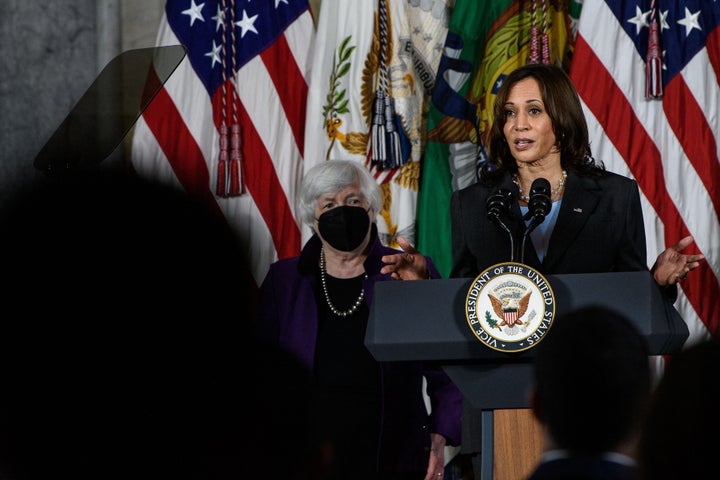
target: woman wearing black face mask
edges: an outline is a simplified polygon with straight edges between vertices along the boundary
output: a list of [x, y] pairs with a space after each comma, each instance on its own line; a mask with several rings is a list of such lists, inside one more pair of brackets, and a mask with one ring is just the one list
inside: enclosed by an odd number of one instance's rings
[[[418, 362], [385, 363], [376, 361], [364, 345], [365, 331], [375, 282], [394, 279], [414, 280], [440, 277], [432, 263], [402, 238], [397, 239], [404, 252], [380, 244], [374, 220], [381, 207], [381, 194], [376, 181], [361, 163], [353, 161], [325, 161], [305, 174], [300, 197], [299, 213], [301, 220], [313, 228], [314, 233], [298, 257], [278, 261], [272, 265], [261, 287], [259, 333], [261, 339], [279, 344], [299, 357], [312, 372], [316, 383], [320, 433], [331, 443], [333, 453], [328, 478], [333, 480], [372, 479], [442, 479], [445, 445], [457, 445], [460, 437], [461, 394], [441, 369]], [[428, 414], [423, 395], [423, 376], [427, 381], [427, 391], [433, 411]]]

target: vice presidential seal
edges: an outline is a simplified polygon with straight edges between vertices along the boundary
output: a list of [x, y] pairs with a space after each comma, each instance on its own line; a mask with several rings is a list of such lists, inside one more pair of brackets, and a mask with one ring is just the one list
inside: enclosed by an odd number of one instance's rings
[[524, 264], [511, 262], [493, 265], [475, 278], [468, 291], [465, 307], [468, 324], [476, 338], [489, 347], [498, 351], [509, 352], [523, 351], [531, 348], [541, 341], [551, 326], [555, 316], [555, 300], [551, 286], [539, 272]]

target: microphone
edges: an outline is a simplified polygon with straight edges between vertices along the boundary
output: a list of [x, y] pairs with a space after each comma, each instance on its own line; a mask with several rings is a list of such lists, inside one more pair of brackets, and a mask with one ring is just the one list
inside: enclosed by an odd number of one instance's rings
[[514, 237], [511, 231], [502, 220], [501, 217], [507, 214], [510, 207], [512, 194], [509, 190], [501, 188], [489, 196], [486, 201], [487, 213], [488, 218], [505, 231], [508, 235], [510, 242], [510, 262], [514, 261], [515, 246], [514, 245]]
[[542, 222], [550, 211], [552, 206], [550, 184], [548, 180], [544, 178], [538, 178], [532, 182], [531, 186], [528, 205], [529, 207], [529, 213], [536, 224], [531, 228], [534, 228]]
[[532, 184], [530, 190], [528, 205], [528, 212], [524, 219], [530, 218], [530, 223], [528, 224], [523, 236], [521, 251], [521, 259], [520, 263], [523, 263], [525, 248], [525, 242], [528, 236], [536, 227], [542, 223], [552, 207], [550, 182], [544, 178], [536, 178]]

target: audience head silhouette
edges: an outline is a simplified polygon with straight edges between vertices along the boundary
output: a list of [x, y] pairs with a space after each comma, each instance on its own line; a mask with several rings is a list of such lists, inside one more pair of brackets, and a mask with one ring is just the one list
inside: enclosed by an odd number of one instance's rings
[[719, 447], [720, 417], [717, 406], [720, 402], [720, 384], [717, 380], [720, 363], [720, 339], [711, 339], [694, 344], [672, 356], [654, 392], [638, 450], [638, 461], [642, 478], [646, 480], [657, 480], [687, 478], [714, 478], [718, 475], [715, 455]]
[[[252, 313], [248, 298], [252, 284], [239, 241], [217, 214], [208, 210], [176, 188], [160, 186], [127, 174], [97, 172], [59, 179], [18, 192], [0, 214], [2, 266], [9, 281], [3, 292], [4, 313], [0, 334], [0, 478], [39, 480], [64, 475], [78, 480], [136, 478], [225, 479], [249, 476], [275, 479], [314, 478], [306, 468], [312, 452], [311, 387], [307, 371], [294, 357], [272, 346], [259, 345], [250, 339]], [[293, 446], [280, 453], [267, 448], [275, 441]]]
[[66, 312], [74, 316], [115, 317], [130, 321], [143, 313], [168, 318], [174, 313], [216, 315], [230, 311], [226, 294], [251, 291], [251, 281], [240, 242], [221, 217], [177, 188], [156, 184], [128, 173], [95, 171], [66, 177], [20, 190], [4, 207], [0, 219], [3, 230], [0, 253], [13, 274], [12, 289], [19, 298], [33, 299], [23, 305], [23, 313], [39, 319], [43, 309], [50, 309], [56, 315]]
[[558, 317], [546, 337], [537, 347], [535, 370], [536, 388], [533, 399], [534, 412], [546, 429], [552, 447], [565, 450], [574, 455], [597, 455], [606, 452], [625, 451], [637, 434], [650, 391], [651, 376], [646, 342], [635, 327], [623, 316], [601, 307], [587, 307]]

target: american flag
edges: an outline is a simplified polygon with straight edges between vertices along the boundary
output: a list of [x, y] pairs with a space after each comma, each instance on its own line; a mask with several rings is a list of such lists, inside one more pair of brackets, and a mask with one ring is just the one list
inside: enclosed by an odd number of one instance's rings
[[[315, 31], [308, 0], [207, 0], [167, 0], [156, 45], [184, 45], [187, 56], [137, 122], [133, 137], [132, 164], [140, 174], [177, 185], [217, 209], [240, 236], [248, 251], [248, 260], [257, 285], [261, 283], [271, 262], [299, 254], [301, 235], [294, 211], [294, 201], [302, 176], [307, 89]], [[209, 261], [223, 261], [213, 257], [208, 251]]]
[[[720, 338], [720, 193], [720, 151], [718, 144], [720, 123], [720, 0], [658, 1], [600, 0], [583, 3], [570, 73], [585, 107], [591, 133], [591, 144], [594, 156], [603, 161], [608, 169], [635, 178], [641, 189], [648, 245], [648, 261], [650, 265], [664, 248], [675, 244], [690, 233], [696, 241], [685, 253], [703, 253], [707, 259], [680, 284], [677, 307], [691, 330], [687, 345], [710, 336]], [[660, 50], [662, 54], [661, 91], [658, 97], [646, 96], [647, 81], [654, 78], [646, 70], [650, 33], [653, 20], [657, 21]]]

